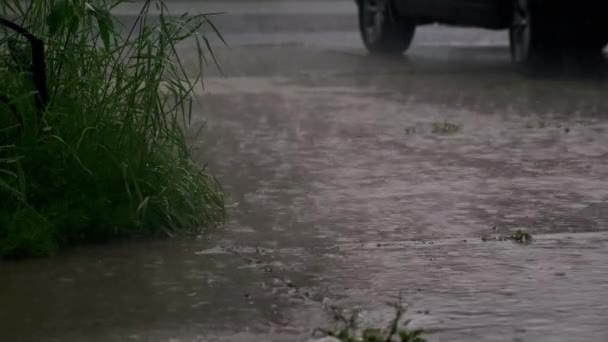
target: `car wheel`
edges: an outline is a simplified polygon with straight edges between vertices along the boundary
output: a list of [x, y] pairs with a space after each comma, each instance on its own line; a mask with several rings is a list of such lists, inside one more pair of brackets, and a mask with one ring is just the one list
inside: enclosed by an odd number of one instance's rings
[[364, 43], [369, 52], [375, 54], [386, 54], [393, 55], [402, 54], [410, 45], [414, 35], [416, 27], [414, 22], [398, 15], [392, 6], [391, 0], [359, 0], [359, 23], [361, 35]]
[[513, 7], [513, 19], [510, 31], [510, 44], [511, 56], [514, 63], [519, 64], [529, 64], [537, 62], [543, 57], [549, 56], [549, 36], [543, 32], [546, 27], [537, 15], [539, 9], [532, 0], [515, 0]]

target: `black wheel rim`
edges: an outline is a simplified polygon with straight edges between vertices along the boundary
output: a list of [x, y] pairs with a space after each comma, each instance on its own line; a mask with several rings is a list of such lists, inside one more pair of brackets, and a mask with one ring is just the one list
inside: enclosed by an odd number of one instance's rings
[[386, 19], [386, 0], [362, 0], [361, 4], [362, 18], [362, 30], [366, 40], [373, 43], [379, 40], [382, 34], [382, 28]]
[[528, 59], [530, 52], [531, 40], [530, 9], [528, 0], [516, 0], [514, 3], [514, 9], [512, 26], [511, 31], [512, 57], [517, 62], [521, 62]]

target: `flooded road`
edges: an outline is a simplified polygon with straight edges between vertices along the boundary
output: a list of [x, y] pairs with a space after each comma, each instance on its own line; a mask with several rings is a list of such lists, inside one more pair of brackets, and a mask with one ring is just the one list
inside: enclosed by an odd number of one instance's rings
[[[431, 27], [422, 29], [409, 56], [390, 60], [366, 56], [355, 32], [322, 32], [290, 34], [229, 34], [230, 47], [216, 50], [225, 75], [211, 70], [194, 121], [207, 124], [201, 136], [191, 139], [198, 160], [218, 176], [229, 196], [230, 224], [199, 239], [178, 238], [162, 241], [140, 241], [76, 249], [51, 258], [0, 263], [0, 341], [174, 341], [306, 341], [314, 328], [328, 324], [321, 302], [330, 302], [349, 308], [361, 306], [363, 324], [385, 323], [391, 312], [386, 304], [402, 293], [414, 326], [424, 328], [430, 341], [608, 341], [608, 90], [605, 63], [590, 66], [561, 65], [530, 75], [511, 67], [502, 34], [475, 30], [451, 30]], [[526, 245], [483, 237], [509, 235], [519, 228], [533, 234], [534, 243]]]

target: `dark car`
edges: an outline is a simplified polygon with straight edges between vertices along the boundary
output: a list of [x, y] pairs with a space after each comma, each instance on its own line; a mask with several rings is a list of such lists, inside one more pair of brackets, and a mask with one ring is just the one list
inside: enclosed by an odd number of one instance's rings
[[500, 30], [509, 30], [512, 60], [517, 63], [527, 63], [539, 60], [543, 57], [568, 52], [599, 52], [608, 42], [608, 1], [604, 0], [407, 0], [356, 0], [359, 8], [359, 19], [361, 34], [366, 47], [371, 53], [386, 54], [401, 54], [409, 47], [418, 25], [437, 23], [457, 26], [472, 27]]

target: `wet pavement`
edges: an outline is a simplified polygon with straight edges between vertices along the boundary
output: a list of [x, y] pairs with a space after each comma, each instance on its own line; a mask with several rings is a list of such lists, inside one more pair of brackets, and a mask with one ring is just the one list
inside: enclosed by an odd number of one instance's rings
[[[608, 134], [607, 66], [561, 64], [529, 74], [510, 66], [504, 33], [430, 27], [422, 29], [411, 52], [404, 58], [386, 59], [367, 57], [355, 32], [239, 33], [227, 35], [231, 47], [216, 50], [225, 74], [210, 71], [194, 123], [207, 125], [201, 136], [191, 139], [198, 160], [219, 177], [229, 195], [230, 224], [201, 238], [132, 242], [72, 250], [52, 258], [0, 263], [0, 341], [307, 341], [313, 329], [328, 322], [321, 303], [363, 308], [362, 323], [385, 324], [392, 310], [386, 304], [402, 294], [413, 326], [425, 328], [430, 341], [608, 341]], [[490, 237], [509, 235], [519, 228], [533, 234], [534, 242], [523, 245]]]

